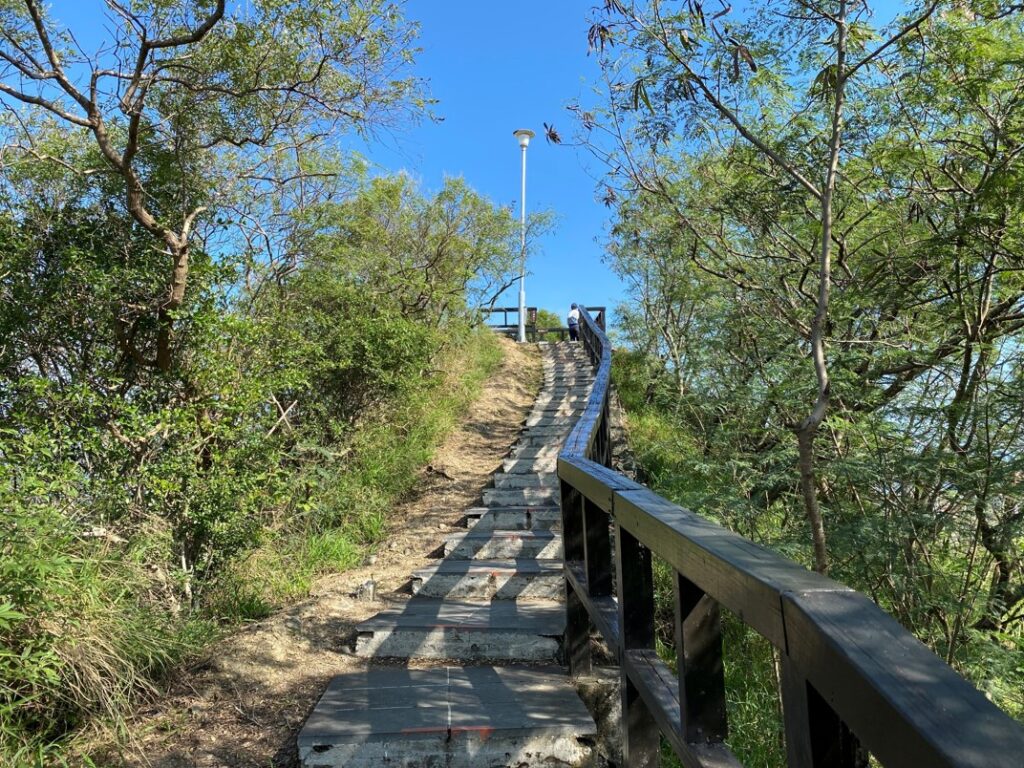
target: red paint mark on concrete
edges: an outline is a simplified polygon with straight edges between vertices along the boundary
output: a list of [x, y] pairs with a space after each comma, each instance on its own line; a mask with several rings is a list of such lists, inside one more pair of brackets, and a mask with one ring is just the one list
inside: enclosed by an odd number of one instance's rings
[[479, 735], [481, 742], [486, 742], [494, 732], [494, 727], [481, 725], [482, 726], [453, 726], [451, 730], [454, 735], [454, 733], [463, 732], [476, 733]]

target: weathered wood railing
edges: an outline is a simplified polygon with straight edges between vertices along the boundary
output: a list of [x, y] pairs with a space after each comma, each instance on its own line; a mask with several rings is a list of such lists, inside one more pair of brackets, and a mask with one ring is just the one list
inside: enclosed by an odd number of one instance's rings
[[[588, 405], [559, 455], [568, 620], [566, 650], [572, 675], [586, 674], [591, 668], [590, 634], [595, 627], [620, 660], [624, 762], [628, 766], [656, 766], [662, 734], [687, 768], [741, 766], [726, 745], [727, 725], [720, 605], [769, 640], [779, 653], [786, 748], [789, 768], [861, 768], [871, 754], [884, 768], [1021, 768], [1024, 764], [1024, 730], [869, 599], [675, 505], [610, 468], [609, 409], [610, 346], [601, 326], [584, 312], [582, 336], [596, 372]], [[678, 676], [656, 655], [652, 553], [665, 561], [675, 571], [675, 634]]]
[[[481, 313], [488, 317], [488, 326], [498, 332], [509, 335], [514, 338], [518, 330], [518, 307], [493, 307], [480, 309]], [[551, 340], [550, 336], [557, 336], [560, 341], [567, 340], [569, 333], [568, 327], [541, 327], [537, 325], [538, 311], [536, 307], [527, 307], [524, 328], [527, 341]], [[603, 328], [605, 312], [605, 307], [586, 307], [587, 312], [595, 312], [594, 321]], [[501, 314], [501, 322], [490, 322], [490, 320]], [[515, 319], [516, 323], [509, 323], [509, 317], [510, 313]]]

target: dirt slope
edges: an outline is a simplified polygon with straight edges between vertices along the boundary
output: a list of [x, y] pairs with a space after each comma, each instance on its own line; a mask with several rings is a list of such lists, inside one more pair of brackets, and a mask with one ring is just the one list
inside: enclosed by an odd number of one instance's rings
[[[379, 612], [387, 603], [408, 598], [403, 592], [411, 571], [427, 562], [429, 554], [442, 546], [444, 537], [460, 529], [460, 511], [479, 502], [482, 489], [511, 446], [540, 386], [540, 359], [535, 347], [521, 347], [504, 340], [504, 362], [466, 414], [461, 426], [451, 434], [423, 474], [415, 494], [396, 508], [388, 542], [366, 566], [319, 580], [309, 598], [216, 644], [204, 659], [185, 672], [166, 697], [139, 715], [133, 727], [132, 746], [113, 762], [124, 766], [152, 766], [159, 768], [294, 766], [296, 733], [332, 675], [358, 669], [367, 662], [351, 655], [355, 624]], [[359, 598], [360, 586], [372, 578], [376, 583], [376, 601]]]

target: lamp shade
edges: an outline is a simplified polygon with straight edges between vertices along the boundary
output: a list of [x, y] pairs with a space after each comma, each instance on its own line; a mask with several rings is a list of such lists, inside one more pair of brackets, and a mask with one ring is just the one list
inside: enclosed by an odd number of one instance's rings
[[535, 135], [534, 131], [527, 129], [518, 129], [514, 131], [514, 133], [518, 140], [520, 146], [524, 149], [528, 146], [529, 142]]

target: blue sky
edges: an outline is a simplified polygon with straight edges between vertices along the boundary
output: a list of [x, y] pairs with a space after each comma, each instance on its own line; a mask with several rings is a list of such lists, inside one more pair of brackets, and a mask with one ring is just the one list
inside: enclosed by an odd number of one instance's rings
[[[528, 149], [528, 210], [551, 209], [559, 216], [555, 230], [541, 244], [542, 251], [528, 262], [527, 303], [565, 314], [571, 301], [612, 306], [622, 298], [622, 287], [602, 261], [601, 241], [608, 212], [595, 198], [596, 182], [584, 167], [586, 158], [571, 147], [552, 145], [543, 140], [543, 123], [553, 124], [567, 140], [574, 130], [566, 104], [589, 95], [600, 74], [595, 57], [587, 57], [587, 15], [597, 0], [520, 0], [516, 4], [483, 0], [408, 0], [405, 15], [421, 24], [420, 53], [413, 71], [428, 80], [430, 95], [439, 101], [433, 111], [444, 120], [411, 126], [355, 148], [383, 171], [406, 171], [428, 192], [439, 190], [445, 176], [462, 176], [474, 189], [502, 205], [514, 204], [518, 217], [520, 190], [520, 152], [513, 129], [530, 128], [538, 134]], [[70, 27], [87, 47], [108, 37], [101, 3], [57, 0], [50, 6], [53, 16]], [[498, 304], [517, 305], [517, 286]]]
[[[594, 103], [593, 90], [600, 76], [597, 60], [587, 52], [588, 13], [599, 0], [519, 0], [515, 3], [492, 0], [407, 0], [406, 15], [422, 24], [415, 73], [427, 79], [441, 122], [424, 121], [357, 148], [382, 171], [405, 171], [418, 181], [425, 193], [439, 189], [446, 175], [463, 177], [473, 188], [500, 204], [513, 204], [518, 215], [520, 190], [520, 151], [512, 133], [515, 128], [530, 128], [538, 133], [528, 151], [528, 210], [551, 209], [558, 217], [556, 229], [541, 242], [541, 252], [530, 257], [526, 302], [564, 314], [572, 300], [612, 308], [623, 298], [624, 288], [601, 259], [609, 211], [594, 196], [602, 168], [580, 149], [544, 142], [542, 122], [552, 123], [566, 140], [571, 140], [575, 126], [565, 106], [574, 101]], [[100, 3], [77, 0], [56, 0], [51, 7], [54, 15], [72, 28], [80, 40], [106, 37]], [[888, 20], [903, 4], [893, 0], [875, 2], [875, 24]], [[509, 306], [517, 304], [516, 287], [500, 302]]]
[[[486, 0], [414, 0], [407, 5], [406, 14], [422, 24], [417, 72], [430, 80], [431, 95], [440, 101], [435, 109], [444, 122], [417, 126], [360, 150], [386, 170], [406, 170], [428, 190], [438, 189], [445, 175], [464, 177], [470, 185], [499, 204], [514, 204], [518, 216], [520, 191], [520, 150], [512, 133], [515, 128], [530, 128], [538, 134], [527, 151], [527, 210], [551, 209], [560, 217], [555, 229], [542, 243], [542, 252], [528, 261], [527, 303], [565, 314], [571, 300], [611, 307], [622, 299], [623, 288], [602, 260], [601, 244], [609, 212], [595, 197], [597, 167], [573, 147], [552, 145], [543, 140], [543, 123], [553, 124], [568, 142], [574, 129], [565, 104], [578, 99], [587, 100], [600, 74], [595, 58], [587, 55], [587, 15], [596, 0], [521, 0], [515, 4]], [[507, 306], [518, 303], [517, 288], [505, 294]]]

